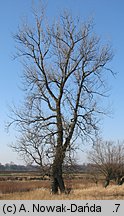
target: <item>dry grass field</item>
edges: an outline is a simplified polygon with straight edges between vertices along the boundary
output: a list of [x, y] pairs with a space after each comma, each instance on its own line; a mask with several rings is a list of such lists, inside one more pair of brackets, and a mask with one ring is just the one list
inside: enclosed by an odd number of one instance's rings
[[7, 180], [7, 177], [5, 181], [1, 180], [0, 182], [0, 200], [114, 200], [119, 200], [117, 199], [123, 200], [124, 198], [124, 185], [120, 186], [118, 186], [113, 183], [111, 183], [111, 185], [106, 188], [103, 187], [102, 180], [100, 180], [97, 185], [90, 176], [83, 174], [79, 175], [75, 175], [71, 180], [65, 179], [66, 187], [72, 187], [70, 194], [64, 194], [54, 195], [50, 194], [50, 181], [48, 180], [20, 180], [22, 181], [16, 180]]
[[61, 194], [63, 195], [51, 195], [48, 189], [42, 189], [42, 188], [38, 190], [38, 189], [32, 191], [26, 192], [17, 192], [8, 194], [4, 194], [0, 195], [0, 199], [3, 200], [123, 200], [124, 198], [124, 186], [119, 187], [117, 186], [110, 186], [106, 189], [101, 186], [90, 186], [92, 187], [81, 189], [76, 189], [72, 191], [69, 195]]

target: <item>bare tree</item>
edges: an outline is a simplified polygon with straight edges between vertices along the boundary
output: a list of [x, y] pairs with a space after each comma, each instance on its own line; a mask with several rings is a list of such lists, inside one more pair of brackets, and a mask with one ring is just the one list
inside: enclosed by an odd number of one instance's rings
[[47, 164], [48, 163], [52, 165], [52, 192], [57, 193], [59, 188], [61, 192], [65, 192], [65, 187], [62, 175], [62, 166], [67, 154], [70, 158], [70, 152], [76, 148], [75, 143], [81, 143], [80, 139], [85, 140], [93, 140], [98, 130], [99, 114], [104, 112], [103, 108], [100, 108], [99, 99], [106, 94], [105, 72], [111, 72], [111, 70], [107, 68], [107, 64], [113, 57], [111, 49], [109, 45], [103, 45], [93, 31], [93, 23], [89, 21], [82, 24], [79, 19], [74, 19], [69, 13], [64, 12], [57, 21], [53, 25], [49, 26], [45, 18], [43, 10], [40, 12], [34, 12], [34, 21], [31, 26], [27, 23], [22, 24], [14, 38], [17, 43], [17, 56], [22, 58], [24, 67], [23, 78], [26, 95], [24, 104], [20, 108], [13, 108], [12, 113], [15, 115], [11, 115], [12, 120], [9, 126], [15, 123], [20, 133], [17, 143], [12, 147], [18, 152], [27, 159], [27, 158], [41, 165]]
[[95, 169], [105, 176], [105, 186], [106, 188], [109, 184], [110, 180], [114, 180], [118, 183], [116, 184], [121, 184], [121, 178], [123, 177], [124, 173], [124, 143], [122, 142], [120, 142], [116, 143], [111, 141], [105, 142], [102, 140], [100, 138], [94, 146], [93, 149], [89, 152], [88, 157], [91, 163], [92, 162], [94, 167], [95, 164]]

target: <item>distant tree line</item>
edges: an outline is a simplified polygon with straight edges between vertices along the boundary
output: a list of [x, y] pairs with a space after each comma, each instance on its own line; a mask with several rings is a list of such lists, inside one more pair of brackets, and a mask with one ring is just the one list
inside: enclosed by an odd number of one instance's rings
[[39, 167], [32, 165], [34, 166], [30, 165], [26, 165], [28, 166], [23, 165], [19, 165], [12, 163], [7, 163], [4, 165], [0, 163], [0, 171], [37, 171], [37, 168]]
[[[45, 170], [49, 175], [50, 173], [49, 174], [50, 170], [50, 169], [47, 168], [49, 167], [44, 167], [41, 169], [39, 166], [35, 165], [19, 165], [12, 163], [7, 163], [4, 165], [0, 163], [0, 171], [39, 171], [39, 168], [42, 174], [42, 171], [45, 173]], [[64, 172], [67, 173], [77, 173], [81, 172], [80, 173], [84, 172], [86, 173], [91, 172], [92, 168], [92, 164], [88, 163], [88, 164], [83, 163], [85, 164], [80, 165], [76, 164], [71, 166], [66, 166], [66, 164], [63, 168]]]

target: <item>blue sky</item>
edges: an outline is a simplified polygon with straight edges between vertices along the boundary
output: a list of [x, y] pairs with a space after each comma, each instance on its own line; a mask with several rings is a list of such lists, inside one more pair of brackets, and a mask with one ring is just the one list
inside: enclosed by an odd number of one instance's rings
[[[124, 56], [123, 52], [124, 48], [124, 1], [122, 0], [47, 0], [47, 15], [49, 20], [54, 19], [60, 13], [65, 9], [69, 9], [74, 16], [79, 16], [82, 20], [87, 19], [90, 17], [94, 17], [95, 29], [96, 33], [104, 40], [102, 41], [107, 41], [111, 43], [114, 51], [114, 58], [112, 62], [111, 61], [111, 66], [117, 74], [116, 78], [110, 77], [109, 78], [108, 82], [111, 87], [110, 95], [109, 100], [111, 105], [110, 108], [112, 111], [111, 117], [105, 117], [101, 125], [102, 129], [102, 134], [105, 139], [120, 140], [124, 139], [123, 127], [124, 121], [124, 73], [123, 68]], [[8, 105], [10, 105], [14, 102], [15, 104], [20, 102], [23, 98], [23, 94], [19, 87], [20, 85], [20, 76], [22, 69], [22, 67], [18, 60], [12, 61], [12, 55], [16, 51], [14, 41], [11, 34], [17, 32], [18, 25], [21, 23], [21, 19], [25, 16], [30, 16], [32, 0], [0, 0], [0, 27], [1, 31], [0, 38], [0, 150], [0, 163], [6, 163], [12, 161], [16, 163], [22, 163], [18, 158], [18, 156], [7, 146], [16, 139], [14, 137], [16, 131], [10, 130], [9, 134], [6, 133], [5, 128], [5, 124], [8, 119], [9, 112]], [[39, 2], [36, 0], [34, 0], [34, 2]]]

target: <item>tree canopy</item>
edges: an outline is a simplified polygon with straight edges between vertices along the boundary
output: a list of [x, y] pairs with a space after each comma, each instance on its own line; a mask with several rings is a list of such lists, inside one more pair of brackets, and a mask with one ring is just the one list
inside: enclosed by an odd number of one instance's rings
[[12, 109], [12, 120], [10, 125], [15, 123], [20, 133], [17, 141], [13, 146], [14, 150], [16, 151], [27, 160], [27, 159], [40, 165], [41, 166], [46, 163], [52, 164], [52, 172], [56, 186], [52, 189], [56, 193], [58, 186], [62, 192], [64, 190], [64, 184], [62, 180], [62, 165], [64, 160], [71, 157], [71, 152], [76, 149], [75, 143], [82, 143], [86, 140], [93, 140], [98, 130], [99, 115], [104, 112], [103, 107], [100, 107], [100, 98], [104, 96], [106, 92], [106, 84], [105, 82], [106, 72], [113, 72], [106, 66], [112, 59], [113, 55], [110, 45], [103, 45], [98, 36], [94, 33], [92, 21], [82, 22], [77, 18], [72, 17], [72, 15], [65, 11], [53, 25], [49, 25], [46, 21], [44, 12], [42, 9], [38, 12], [34, 11], [34, 21], [31, 26], [27, 21], [20, 27], [14, 37], [17, 44], [17, 55], [15, 56], [22, 58], [24, 68], [23, 75], [24, 88], [26, 97], [25, 97], [23, 105], [19, 108]]

